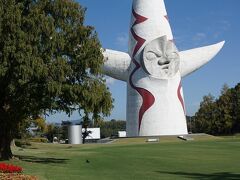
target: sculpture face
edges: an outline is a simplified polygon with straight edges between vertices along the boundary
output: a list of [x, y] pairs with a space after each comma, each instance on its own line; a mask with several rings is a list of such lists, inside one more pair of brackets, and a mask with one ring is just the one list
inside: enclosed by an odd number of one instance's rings
[[168, 41], [165, 35], [152, 41], [148, 44], [146, 46], [144, 49], [143, 54], [143, 62], [145, 69], [148, 73], [154, 77], [161, 79], [165, 79], [173, 77], [179, 70], [180, 59], [178, 50], [172, 41]]

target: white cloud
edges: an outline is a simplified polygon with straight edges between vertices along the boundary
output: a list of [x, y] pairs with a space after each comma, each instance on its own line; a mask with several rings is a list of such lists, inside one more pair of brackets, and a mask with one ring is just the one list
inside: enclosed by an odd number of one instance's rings
[[204, 41], [206, 39], [207, 35], [204, 33], [198, 33], [193, 37], [193, 41], [198, 42]]

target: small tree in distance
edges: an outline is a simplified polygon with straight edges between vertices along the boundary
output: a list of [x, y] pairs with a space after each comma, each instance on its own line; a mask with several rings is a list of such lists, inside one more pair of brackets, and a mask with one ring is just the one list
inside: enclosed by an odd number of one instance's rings
[[9, 0], [0, 2], [0, 96], [0, 159], [8, 159], [12, 157], [10, 143], [16, 134], [18, 124], [24, 119], [35, 117], [46, 112], [55, 113], [53, 112], [63, 111], [70, 115], [73, 111], [77, 110], [83, 112], [84, 117], [88, 116], [97, 117], [98, 114], [109, 115], [112, 108], [112, 100], [111, 95], [106, 86], [101, 74], [101, 67], [103, 63], [103, 58], [99, 41], [93, 27], [84, 25], [85, 9], [72, 0], [43, 0], [39, 1], [29, 0]]

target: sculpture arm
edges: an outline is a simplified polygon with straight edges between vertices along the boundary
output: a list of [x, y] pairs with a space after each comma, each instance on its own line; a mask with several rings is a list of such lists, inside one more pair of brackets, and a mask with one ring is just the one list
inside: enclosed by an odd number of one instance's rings
[[128, 77], [128, 70], [130, 66], [131, 61], [131, 57], [126, 53], [107, 49], [103, 51], [103, 55], [105, 60], [103, 68], [104, 74], [113, 78], [124, 81], [127, 81]]
[[217, 55], [217, 54], [222, 48], [225, 42], [224, 41], [213, 45], [198, 48], [180, 52], [180, 68], [181, 76], [183, 77], [195, 71], [210, 61], [213, 57]]

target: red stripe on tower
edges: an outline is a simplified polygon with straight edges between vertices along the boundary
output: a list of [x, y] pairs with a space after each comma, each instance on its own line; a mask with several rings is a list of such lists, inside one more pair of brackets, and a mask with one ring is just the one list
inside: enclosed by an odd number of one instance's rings
[[184, 113], [186, 112], [185, 109], [184, 101], [181, 93], [182, 85], [181, 86], [181, 81], [180, 81], [177, 92], [178, 98], [182, 106]]
[[131, 30], [132, 35], [137, 42], [137, 43], [134, 49], [132, 57], [134, 57], [145, 42], [146, 40], [140, 37], [134, 32], [133, 27]]
[[138, 130], [140, 131], [142, 120], [144, 113], [154, 104], [155, 100], [154, 96], [147, 90], [143, 88], [137, 87], [134, 84], [132, 79], [135, 72], [141, 68], [141, 65], [136, 61], [135, 56], [140, 49], [142, 47], [146, 40], [136, 34], [133, 28], [136, 25], [144, 22], [148, 19], [147, 18], [140, 15], [135, 12], [133, 8], [132, 10], [132, 13], [135, 18], [135, 21], [132, 26], [131, 31], [133, 37], [136, 41], [137, 42], [134, 48], [132, 56], [132, 60], [136, 67], [134, 69], [130, 75], [129, 80], [130, 86], [138, 92], [141, 96], [143, 101], [141, 107], [139, 111], [139, 125]]
[[142, 23], [147, 20], [147, 18], [138, 14], [133, 10], [135, 9], [132, 9], [132, 13], [135, 18], [135, 21], [132, 27], [133, 27], [138, 24]]

